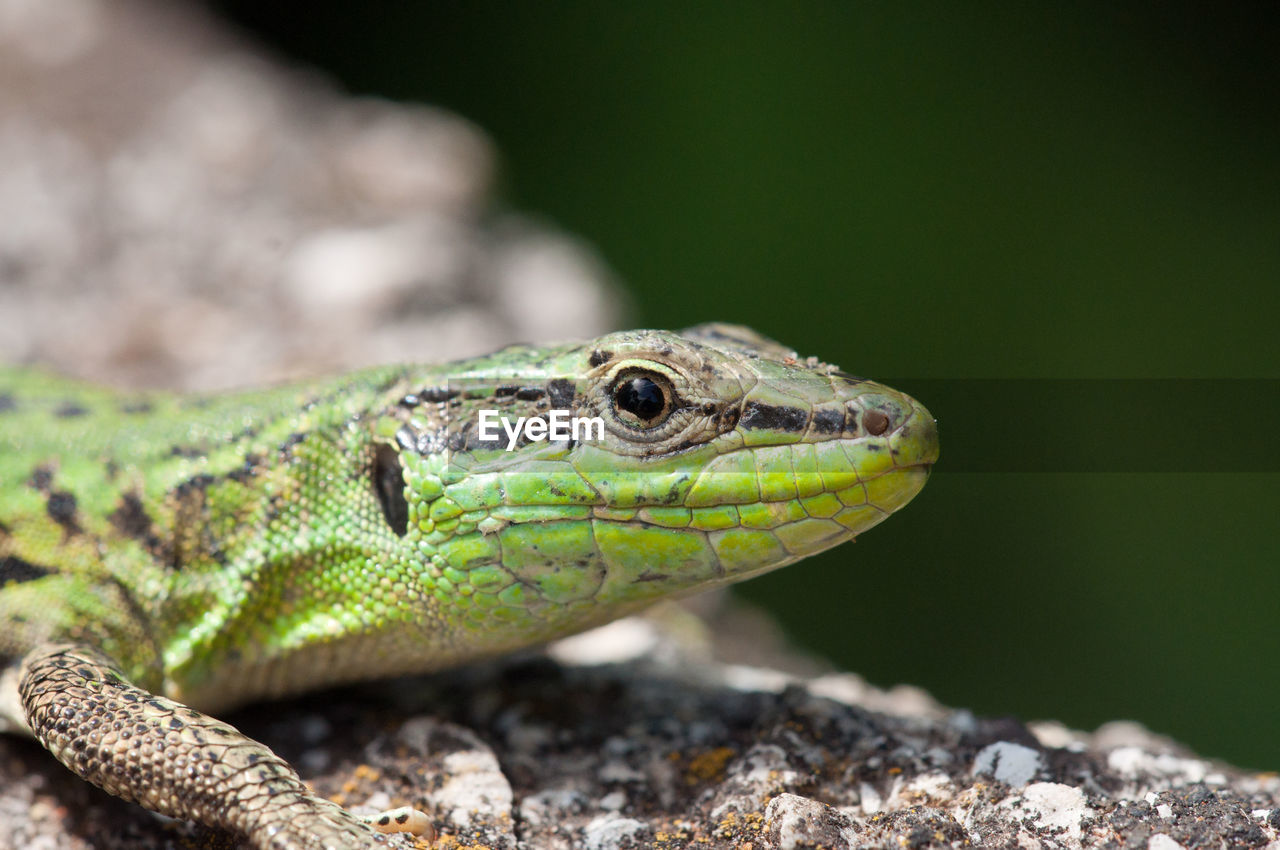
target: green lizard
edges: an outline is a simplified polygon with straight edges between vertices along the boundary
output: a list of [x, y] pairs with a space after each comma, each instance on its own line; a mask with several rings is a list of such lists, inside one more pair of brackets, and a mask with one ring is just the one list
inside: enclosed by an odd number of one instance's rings
[[[283, 759], [205, 712], [354, 680], [444, 668], [580, 631], [666, 598], [748, 578], [851, 539], [908, 502], [922, 487], [938, 452], [935, 422], [919, 402], [795, 353], [742, 327], [706, 324], [683, 332], [623, 331], [585, 343], [506, 349], [488, 356], [439, 366], [373, 368], [331, 381], [215, 397], [124, 395], [17, 370], [0, 373], [0, 729], [32, 734], [76, 775], [154, 811], [244, 833], [255, 848], [350, 850], [371, 845], [378, 835], [367, 822], [310, 793]], [[555, 410], [584, 419], [577, 437], [542, 439]], [[497, 432], [481, 426], [482, 410], [508, 420]]]

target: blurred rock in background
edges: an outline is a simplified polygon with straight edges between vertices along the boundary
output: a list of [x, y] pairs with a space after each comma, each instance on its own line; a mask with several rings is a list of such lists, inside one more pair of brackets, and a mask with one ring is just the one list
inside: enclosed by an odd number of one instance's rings
[[386, 362], [430, 361], [478, 354], [510, 342], [590, 336], [615, 327], [621, 298], [588, 248], [562, 233], [489, 203], [495, 154], [481, 130], [442, 110], [346, 98], [317, 75], [282, 69], [192, 4], [138, 0], [0, 0], [0, 302], [0, 362], [44, 363], [61, 372], [116, 384], [213, 389]]

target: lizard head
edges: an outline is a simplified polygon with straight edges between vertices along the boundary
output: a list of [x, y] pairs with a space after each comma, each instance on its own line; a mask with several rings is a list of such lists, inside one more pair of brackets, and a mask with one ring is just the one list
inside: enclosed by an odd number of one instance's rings
[[735, 325], [703, 325], [680, 332], [634, 331], [615, 333], [584, 343], [534, 349], [517, 346], [460, 365], [443, 383], [410, 392], [387, 418], [372, 466], [385, 515], [404, 545], [424, 554], [422, 585], [440, 603], [431, 615], [452, 630], [501, 632], [504, 648], [571, 632], [667, 597], [742, 580], [845, 542], [887, 518], [919, 493], [938, 454], [936, 423], [925, 407], [899, 391], [850, 375]]

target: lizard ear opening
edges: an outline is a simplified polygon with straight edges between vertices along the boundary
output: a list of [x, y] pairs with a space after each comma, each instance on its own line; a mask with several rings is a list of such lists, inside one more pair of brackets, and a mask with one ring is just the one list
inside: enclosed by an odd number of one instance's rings
[[375, 451], [372, 467], [372, 482], [387, 523], [397, 535], [402, 537], [407, 533], [408, 507], [405, 495], [405, 484], [398, 451], [392, 446], [385, 444], [378, 444]]

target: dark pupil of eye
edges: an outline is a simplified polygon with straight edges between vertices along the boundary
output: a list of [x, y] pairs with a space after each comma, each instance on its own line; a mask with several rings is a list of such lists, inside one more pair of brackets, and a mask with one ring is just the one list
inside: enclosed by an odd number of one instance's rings
[[645, 377], [635, 377], [619, 385], [616, 394], [617, 404], [620, 410], [633, 414], [642, 421], [652, 420], [662, 412], [665, 405], [664, 395], [655, 382]]

